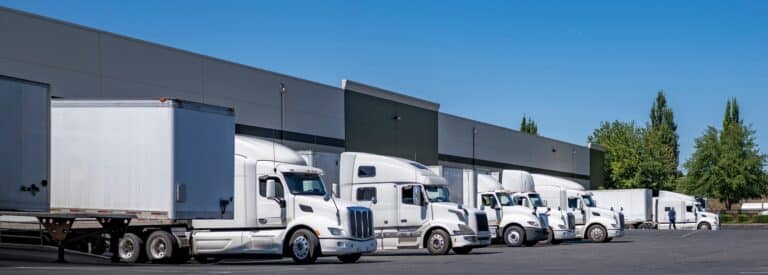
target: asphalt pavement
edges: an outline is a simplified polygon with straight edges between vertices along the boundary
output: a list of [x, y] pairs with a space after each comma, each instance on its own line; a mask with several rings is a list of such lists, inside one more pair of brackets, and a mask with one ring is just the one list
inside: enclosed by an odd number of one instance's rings
[[249, 273], [290, 274], [368, 274], [468, 274], [481, 272], [488, 274], [666, 274], [768, 274], [768, 230], [723, 230], [719, 231], [629, 231], [626, 236], [609, 243], [572, 242], [559, 245], [540, 245], [530, 248], [508, 248], [502, 245], [498, 245], [476, 250], [470, 255], [429, 256], [425, 250], [394, 251], [365, 256], [357, 264], [342, 264], [335, 258], [321, 258], [316, 265], [294, 265], [290, 259], [278, 260], [236, 260], [224, 261], [217, 264], [198, 264], [194, 263], [177, 265], [135, 264], [112, 264], [107, 258], [71, 253], [67, 254], [68, 264], [54, 263], [56, 255], [54, 248], [34, 246], [0, 245], [0, 274], [108, 274], [112, 275], [144, 273], [161, 274], [245, 274]]

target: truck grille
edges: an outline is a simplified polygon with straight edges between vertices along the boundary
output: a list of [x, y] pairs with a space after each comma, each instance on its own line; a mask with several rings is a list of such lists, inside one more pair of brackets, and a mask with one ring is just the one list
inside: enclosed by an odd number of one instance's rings
[[489, 231], [488, 219], [485, 213], [476, 213], [475, 217], [477, 221], [477, 228], [478, 232], [487, 231]]
[[575, 230], [576, 224], [575, 215], [572, 213], [567, 213], [567, 222], [569, 230]]
[[373, 229], [373, 215], [371, 210], [367, 208], [361, 207], [348, 207], [349, 215], [350, 233], [353, 238], [365, 239], [369, 239], [373, 237], [374, 230]]
[[624, 215], [623, 213], [619, 213], [618, 215], [619, 219], [619, 224], [621, 229], [624, 229], [625, 228], [625, 224]]
[[540, 214], [539, 213], [538, 217], [541, 229], [542, 228], [549, 228], [548, 222], [548, 218], [547, 214], [542, 214], [544, 213]]

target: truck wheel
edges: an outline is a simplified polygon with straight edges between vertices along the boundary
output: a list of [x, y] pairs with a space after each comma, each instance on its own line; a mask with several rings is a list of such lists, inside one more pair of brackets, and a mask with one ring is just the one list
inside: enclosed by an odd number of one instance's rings
[[121, 261], [129, 263], [145, 262], [147, 257], [145, 253], [142, 239], [138, 236], [132, 233], [125, 233], [122, 239], [120, 239], [118, 247], [118, 255]]
[[352, 254], [342, 255], [338, 256], [338, 259], [344, 263], [354, 263], [358, 261], [361, 258], [362, 254], [358, 253], [356, 254]]
[[451, 246], [451, 241], [448, 233], [441, 229], [436, 229], [431, 232], [428, 238], [427, 247], [428, 250], [431, 255], [443, 255], [447, 254], [450, 250], [452, 245]]
[[605, 228], [603, 226], [599, 225], [593, 225], [588, 228], [587, 232], [588, 236], [586, 237], [593, 242], [604, 242], [607, 238], [607, 232]]
[[509, 226], [504, 232], [504, 241], [508, 247], [519, 247], [523, 245], [525, 235], [524, 231], [521, 227], [517, 226]]
[[699, 230], [711, 230], [711, 226], [710, 224], [706, 222], [702, 222], [698, 227]]
[[179, 252], [178, 245], [173, 235], [163, 230], [157, 230], [150, 234], [147, 240], [146, 251], [147, 249], [147, 255], [150, 261], [155, 262], [169, 262], [173, 260], [177, 260], [177, 252]]
[[294, 232], [290, 240], [289, 247], [289, 251], [295, 263], [300, 264], [310, 264], [316, 261], [320, 253], [320, 249], [318, 240], [314, 233], [305, 229], [300, 229]]
[[455, 247], [452, 249], [456, 254], [461, 255], [466, 255], [470, 254], [473, 249], [474, 248], [464, 247]]

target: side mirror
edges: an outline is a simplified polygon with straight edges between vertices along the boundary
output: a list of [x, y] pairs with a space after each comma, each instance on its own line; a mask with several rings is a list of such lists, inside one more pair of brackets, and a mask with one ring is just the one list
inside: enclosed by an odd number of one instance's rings
[[273, 179], [268, 179], [266, 183], [266, 197], [270, 199], [274, 199], [276, 195], [276, 186], [277, 182]]
[[377, 202], [378, 202], [376, 197], [375, 196], [371, 198], [372, 205], [373, 204], [377, 204]]
[[340, 197], [340, 187], [338, 183], [332, 183], [331, 189], [333, 196], [338, 197], [336, 198]]

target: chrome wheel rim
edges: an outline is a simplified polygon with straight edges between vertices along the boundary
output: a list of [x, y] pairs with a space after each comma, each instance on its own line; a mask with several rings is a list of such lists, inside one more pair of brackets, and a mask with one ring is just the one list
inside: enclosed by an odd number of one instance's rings
[[119, 256], [123, 259], [127, 259], [133, 257], [133, 256], [135, 252], [135, 246], [134, 244], [131, 240], [125, 239], [121, 241], [119, 248]]
[[520, 233], [515, 230], [510, 230], [507, 235], [507, 241], [511, 244], [518, 244], [521, 242], [521, 238]]
[[598, 227], [594, 227], [590, 232], [590, 236], [592, 240], [602, 240], [604, 236], [604, 234], [603, 230]]
[[309, 254], [309, 243], [308, 239], [304, 236], [298, 236], [293, 242], [293, 254], [299, 259], [306, 259]]
[[168, 247], [164, 240], [158, 239], [156, 239], [152, 241], [151, 245], [151, 249], [152, 255], [154, 259], [162, 259], [166, 257], [167, 253], [167, 249]]
[[431, 238], [430, 239], [430, 243], [433, 249], [438, 250], [440, 250], [444, 248], [445, 244], [445, 240], [443, 236], [439, 234], [432, 234]]

